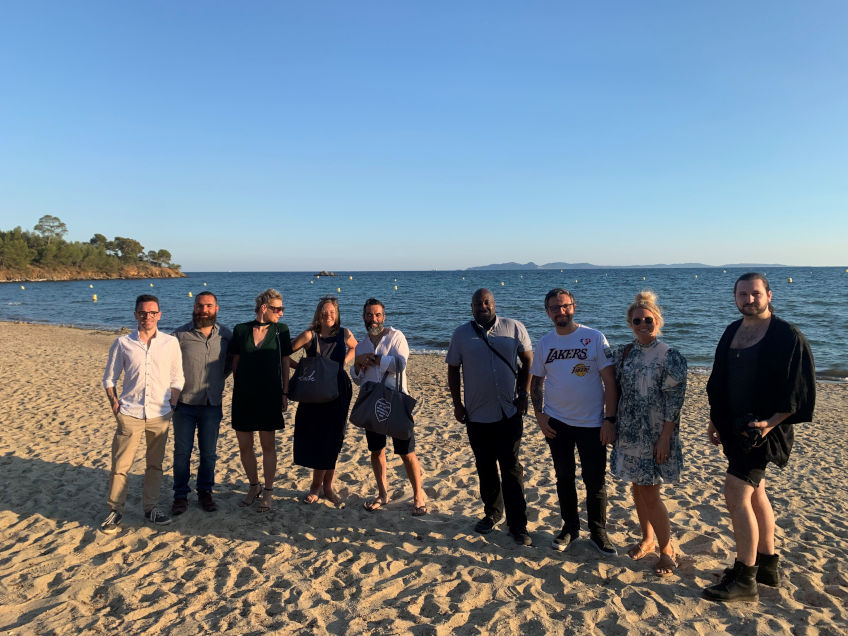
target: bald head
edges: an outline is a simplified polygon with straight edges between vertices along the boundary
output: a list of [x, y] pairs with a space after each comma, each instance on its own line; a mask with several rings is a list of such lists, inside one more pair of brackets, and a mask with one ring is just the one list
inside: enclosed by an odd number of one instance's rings
[[491, 291], [485, 288], [481, 288], [474, 292], [471, 303], [472, 314], [475, 320], [480, 324], [487, 324], [495, 318], [496, 312], [495, 300]]

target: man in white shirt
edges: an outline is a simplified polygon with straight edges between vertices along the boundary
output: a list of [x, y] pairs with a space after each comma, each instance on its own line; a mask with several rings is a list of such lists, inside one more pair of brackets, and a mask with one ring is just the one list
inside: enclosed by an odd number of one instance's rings
[[[386, 385], [408, 394], [405, 370], [409, 354], [409, 348], [405, 337], [401, 331], [384, 325], [386, 311], [382, 302], [374, 298], [368, 298], [363, 309], [363, 318], [368, 337], [361, 340], [356, 346], [354, 364], [351, 370], [352, 379], [358, 386], [367, 381], [379, 382], [384, 379]], [[387, 436], [365, 430], [372, 467], [377, 482], [378, 496], [364, 504], [365, 509], [373, 512], [388, 504], [387, 472], [386, 455]], [[400, 456], [413, 490], [413, 516], [421, 516], [427, 513], [426, 499], [423, 491], [420, 465], [414, 452], [415, 442], [414, 434], [407, 440], [393, 438], [394, 453]], [[400, 379], [401, 386], [397, 387], [396, 376]]]
[[578, 537], [580, 525], [575, 484], [575, 445], [580, 456], [582, 476], [586, 489], [587, 516], [591, 542], [603, 554], [617, 554], [606, 533], [606, 444], [614, 443], [618, 394], [616, 389], [612, 356], [607, 340], [601, 332], [573, 322], [576, 303], [572, 293], [557, 287], [545, 296], [546, 312], [556, 328], [539, 339], [531, 368], [531, 397], [538, 424], [548, 443], [554, 463], [558, 496], [564, 525], [553, 543], [554, 549], [562, 551]]
[[[170, 419], [184, 383], [181, 349], [176, 338], [158, 331], [157, 325], [161, 317], [158, 298], [145, 294], [136, 298], [135, 315], [138, 326], [136, 331], [117, 338], [110, 349], [103, 380], [103, 384], [117, 425], [112, 444], [112, 465], [109, 480], [108, 503], [110, 510], [99, 529], [109, 535], [119, 531], [127, 493], [127, 475], [142, 437], [146, 438], [146, 466], [143, 489], [143, 507], [146, 520], [158, 526], [171, 523], [171, 518], [157, 507]], [[122, 390], [119, 398], [115, 388], [122, 373], [124, 377]]]

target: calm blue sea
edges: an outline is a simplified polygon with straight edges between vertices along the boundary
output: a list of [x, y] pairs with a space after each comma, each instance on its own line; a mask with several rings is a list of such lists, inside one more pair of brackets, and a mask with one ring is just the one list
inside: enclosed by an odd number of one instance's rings
[[[253, 300], [260, 291], [272, 286], [284, 293], [285, 320], [294, 335], [308, 326], [319, 297], [330, 294], [339, 297], [342, 321], [358, 337], [362, 336], [361, 310], [363, 301], [371, 295], [385, 301], [389, 324], [404, 331], [414, 352], [445, 352], [453, 329], [470, 318], [470, 297], [475, 289], [487, 286], [495, 295], [498, 314], [523, 321], [535, 343], [552, 326], [543, 309], [544, 294], [554, 286], [572, 290], [578, 302], [577, 321], [603, 331], [612, 344], [629, 341], [631, 332], [625, 325], [624, 312], [638, 290], [648, 287], [657, 293], [666, 319], [663, 339], [683, 352], [692, 367], [709, 368], [714, 348], [725, 326], [738, 317], [732, 294], [732, 284], [743, 269], [642, 269], [483, 271], [337, 272], [338, 276], [317, 278], [310, 272], [192, 272], [186, 279], [48, 282], [0, 284], [0, 319], [116, 329], [133, 325], [133, 300], [140, 293], [155, 293], [160, 299], [163, 313], [159, 328], [170, 330], [189, 320], [193, 301], [188, 294], [210, 289], [219, 297], [220, 321], [230, 326], [253, 318]], [[767, 271], [774, 295], [776, 314], [798, 325], [811, 343], [820, 377], [848, 380], [848, 269], [786, 267]]]

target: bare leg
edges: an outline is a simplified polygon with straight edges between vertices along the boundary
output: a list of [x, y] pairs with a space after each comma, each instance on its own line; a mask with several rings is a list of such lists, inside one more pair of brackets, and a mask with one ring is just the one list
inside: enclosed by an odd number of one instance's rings
[[639, 490], [646, 516], [647, 525], [654, 539], [659, 546], [661, 553], [673, 555], [670, 538], [670, 523], [667, 510], [660, 496], [660, 485], [640, 486], [633, 486]]
[[323, 474], [322, 481], [322, 485], [324, 496], [327, 499], [337, 506], [341, 503], [341, 498], [338, 496], [333, 487], [333, 482], [335, 473], [335, 469], [321, 471]]
[[640, 559], [648, 553], [653, 552], [656, 541], [656, 537], [652, 526], [650, 520], [649, 512], [646, 504], [643, 487], [633, 483], [632, 486], [632, 494], [638, 517], [642, 539], [639, 543], [631, 547], [628, 551], [628, 555], [634, 559]]
[[240, 458], [247, 477], [250, 484], [254, 484], [258, 482], [257, 461], [254, 449], [254, 432], [236, 431], [237, 440], [239, 445]]
[[386, 449], [384, 448], [379, 451], [371, 451], [370, 458], [377, 485], [379, 497], [388, 502], [387, 479]]
[[387, 474], [385, 448], [378, 451], [370, 451], [370, 459], [378, 490], [378, 497], [365, 503], [366, 510], [370, 511], [374, 511], [387, 504], [389, 500], [387, 488]]
[[774, 554], [775, 550], [774, 540], [775, 524], [775, 519], [773, 510], [765, 490], [765, 480], [762, 480], [759, 485], [754, 491], [751, 502], [758, 527], [758, 543], [756, 548], [757, 552], [767, 555]]
[[755, 490], [750, 484], [728, 473], [726, 477], [724, 493], [729, 512], [730, 512], [737, 553], [736, 560], [748, 566], [753, 566], [756, 561], [756, 553], [759, 534], [758, 520], [755, 515], [752, 500]]
[[423, 508], [426, 504], [426, 499], [423, 491], [420, 465], [414, 452], [409, 453], [401, 456], [402, 461], [404, 465], [406, 473], [413, 489], [413, 493], [414, 509]]
[[263, 504], [260, 508], [260, 511], [270, 510], [273, 502], [273, 486], [276, 474], [277, 458], [275, 443], [275, 431], [259, 431], [259, 437], [262, 450], [263, 474], [265, 486], [263, 492]]

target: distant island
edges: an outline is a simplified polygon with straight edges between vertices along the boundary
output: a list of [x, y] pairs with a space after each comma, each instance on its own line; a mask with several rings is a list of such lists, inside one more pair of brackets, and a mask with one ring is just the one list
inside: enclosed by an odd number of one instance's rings
[[614, 269], [653, 268], [763, 268], [786, 267], [786, 265], [776, 264], [758, 264], [750, 263], [728, 264], [715, 266], [699, 263], [662, 264], [644, 265], [596, 265], [584, 262], [578, 263], [554, 262], [541, 265], [531, 262], [524, 264], [513, 262], [468, 267], [467, 270], [525, 270], [584, 269]]
[[8, 231], [0, 230], [0, 282], [20, 281], [158, 278], [176, 278], [185, 277], [180, 265], [173, 263], [170, 252], [164, 249], [145, 251], [141, 243], [131, 238], [119, 237], [109, 240], [103, 234], [95, 234], [89, 242], [69, 242], [63, 239], [68, 230], [66, 224], [56, 217], [49, 214], [41, 217], [32, 232], [23, 230], [20, 226]]

